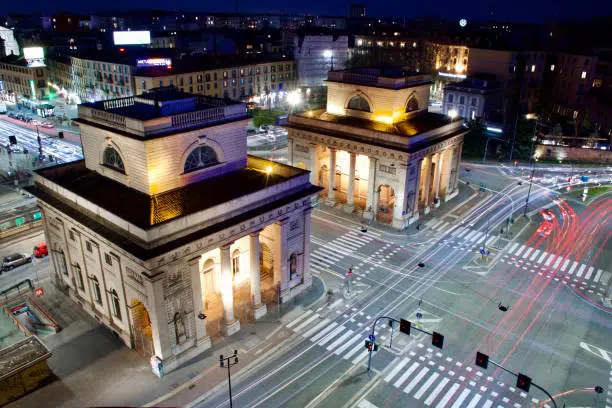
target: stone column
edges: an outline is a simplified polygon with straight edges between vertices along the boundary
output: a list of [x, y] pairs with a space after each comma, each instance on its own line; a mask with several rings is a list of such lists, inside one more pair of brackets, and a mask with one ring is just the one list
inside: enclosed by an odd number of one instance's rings
[[329, 148], [329, 160], [328, 167], [329, 165], [328, 184], [328, 204], [333, 205], [335, 204], [335, 193], [334, 189], [335, 187], [336, 165], [336, 149]]
[[450, 193], [450, 178], [453, 159], [453, 149], [447, 149], [443, 151], [442, 160], [442, 164], [440, 184], [440, 194], [445, 201]]
[[265, 304], [261, 304], [260, 273], [260, 248], [259, 237], [260, 231], [249, 233], [250, 272], [251, 290], [251, 294], [253, 302], [254, 314], [256, 320], [265, 315], [267, 311]]
[[317, 149], [317, 144], [310, 144], [309, 148], [310, 160], [310, 183], [314, 185], [318, 185], [319, 183], [318, 177], [319, 173], [319, 169]]
[[304, 225], [303, 232], [304, 230], [303, 241], [303, 271], [304, 283], [303, 283], [306, 287], [310, 287], [312, 284], [312, 275], [310, 269], [310, 261], [311, 239], [311, 218], [312, 208], [304, 209], [303, 218]]
[[369, 157], [369, 162], [368, 185], [367, 190], [366, 209], [364, 213], [364, 217], [371, 219], [375, 219], [377, 202], [376, 191], [376, 175], [377, 159], [373, 157]]
[[429, 191], [431, 183], [431, 170], [432, 156], [430, 155], [425, 158], [426, 162], [426, 165], [424, 169], [425, 174], [424, 175], [423, 197], [424, 209], [424, 213], [427, 214], [430, 212], [429, 203]]
[[439, 195], [440, 183], [440, 179], [442, 163], [442, 152], [435, 153], [436, 161], [436, 165], [435, 163], [433, 186], [435, 202], [434, 204], [436, 208], [440, 206], [440, 199]]
[[351, 213], [354, 209], [354, 193], [355, 173], [356, 157], [356, 153], [349, 152], [349, 169], [347, 195], [347, 202], [344, 207], [345, 211]]
[[283, 219], [274, 224], [274, 247], [273, 251], [274, 265], [274, 283], [280, 287], [280, 293], [279, 295], [282, 303], [289, 299], [290, 293], [289, 283], [288, 258], [287, 248], [289, 224], [288, 219]]
[[191, 276], [191, 285], [193, 300], [193, 311], [195, 324], [196, 346], [204, 350], [210, 348], [211, 344], [210, 337], [206, 334], [205, 320], [200, 317], [204, 312], [204, 298], [202, 289], [200, 265], [199, 262], [200, 258], [199, 256], [187, 261]]
[[164, 365], [175, 365], [175, 358], [172, 353], [172, 348], [170, 340], [167, 314], [164, 296], [163, 284], [164, 280], [164, 274], [160, 273], [149, 280], [145, 279], [143, 283], [147, 294], [147, 311], [151, 322], [152, 332], [152, 338], [155, 356], [161, 360]]
[[294, 140], [292, 137], [288, 137], [287, 143], [287, 147], [288, 161], [290, 165], [295, 166], [294, 159]]
[[228, 336], [236, 332], [240, 329], [240, 322], [234, 319], [233, 291], [233, 279], [231, 267], [230, 244], [220, 247], [221, 286], [221, 291], [222, 301], [224, 308], [224, 333]]
[[414, 192], [412, 198], [412, 206], [411, 204], [412, 214], [409, 223], [411, 224], [419, 219], [419, 207], [420, 197], [419, 193], [421, 181], [422, 173], [422, 167], [423, 159], [415, 160], [414, 179], [411, 179], [412, 183], [412, 188]]
[[457, 192], [460, 167], [461, 160], [463, 147], [463, 142], [459, 145], [457, 153], [456, 160], [456, 161], [453, 168], [455, 172], [453, 179], [453, 193], [456, 195]]

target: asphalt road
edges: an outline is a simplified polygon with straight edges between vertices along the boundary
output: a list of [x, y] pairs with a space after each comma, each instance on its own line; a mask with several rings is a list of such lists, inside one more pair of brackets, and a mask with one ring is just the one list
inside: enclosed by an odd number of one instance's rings
[[[540, 404], [553, 405], [535, 386], [527, 394], [516, 388], [513, 376], [491, 365], [485, 370], [474, 365], [475, 351], [480, 350], [511, 371], [525, 373], [567, 406], [612, 407], [612, 397], [607, 396], [612, 358], [612, 326], [609, 312], [600, 301], [610, 293], [609, 198], [605, 197], [586, 206], [563, 200], [552, 184], [536, 182], [531, 189], [528, 211], [532, 223], [521, 219], [529, 186], [525, 179], [511, 178], [504, 168], [466, 164], [461, 178], [472, 183], [484, 183], [491, 194], [462, 217], [441, 217], [410, 240], [387, 239], [372, 232], [363, 234], [342, 222], [332, 221], [318, 210], [313, 213], [313, 249], [311, 266], [338, 295], [328, 306], [308, 311], [286, 324], [293, 336], [250, 375], [233, 378], [233, 401], [235, 407], [340, 407], [345, 406], [378, 407], [526, 407]], [[431, 345], [431, 336], [415, 332], [410, 336], [394, 332], [393, 349], [389, 348], [391, 333], [385, 318], [374, 329], [381, 348], [372, 358], [372, 372], [366, 373], [367, 355], [363, 344], [376, 318], [382, 315], [408, 319], [429, 332], [436, 330], [445, 336], [442, 351]], [[539, 208], [550, 207], [555, 219], [552, 234], [544, 237], [537, 231], [543, 220]], [[230, 405], [225, 391], [193, 404], [204, 407], [222, 407]], [[516, 220], [510, 241], [500, 232], [509, 216]], [[354, 273], [350, 298], [346, 292], [344, 274], [352, 265]], [[490, 257], [482, 257], [479, 252], [482, 247], [490, 251]], [[594, 385], [602, 385], [604, 394], [593, 392]], [[500, 303], [508, 307], [508, 311], [499, 310]]]

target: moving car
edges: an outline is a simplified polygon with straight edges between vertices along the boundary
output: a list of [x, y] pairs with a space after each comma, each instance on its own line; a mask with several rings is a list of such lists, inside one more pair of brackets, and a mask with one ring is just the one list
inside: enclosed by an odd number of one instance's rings
[[33, 251], [33, 255], [38, 258], [40, 258], [44, 257], [48, 255], [48, 249], [46, 243], [47, 242], [40, 242], [34, 247]]
[[541, 237], [547, 237], [551, 235], [552, 229], [552, 225], [549, 221], [544, 221], [540, 226], [537, 231], [539, 233]]
[[24, 254], [14, 253], [3, 258], [2, 265], [0, 269], [1, 272], [7, 271], [19, 266], [32, 262], [31, 256]]
[[542, 215], [544, 219], [544, 220], [548, 221], [552, 221], [554, 216], [551, 210], [547, 209], [545, 209], [542, 211]]

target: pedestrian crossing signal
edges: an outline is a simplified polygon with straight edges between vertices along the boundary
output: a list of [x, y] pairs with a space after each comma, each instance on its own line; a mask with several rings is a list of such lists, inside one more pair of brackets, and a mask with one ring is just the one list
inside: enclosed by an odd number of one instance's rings
[[403, 319], [401, 319], [400, 322], [400, 332], [404, 333], [405, 334], [410, 335], [411, 323], [410, 321]]
[[365, 342], [365, 348], [369, 351], [374, 351], [374, 352], [378, 351], [378, 344], [374, 343], [368, 339], [366, 339]]
[[486, 369], [488, 368], [489, 356], [485, 354], [478, 352], [476, 354], [476, 365], [481, 368]]
[[530, 387], [531, 383], [531, 378], [523, 374], [519, 373], [518, 376], [517, 380], [516, 387], [526, 392], [529, 392]]
[[441, 334], [434, 331], [432, 335], [432, 345], [437, 347], [442, 350], [444, 341], [444, 336]]

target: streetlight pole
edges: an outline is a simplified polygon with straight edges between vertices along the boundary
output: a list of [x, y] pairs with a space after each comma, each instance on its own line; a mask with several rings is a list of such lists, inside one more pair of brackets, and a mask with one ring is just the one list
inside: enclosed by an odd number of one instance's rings
[[533, 179], [535, 171], [535, 161], [533, 157], [533, 152], [535, 143], [537, 128], [538, 123], [536, 119], [532, 141], [530, 152], [530, 157], [532, 168], [528, 192], [525, 203], [524, 212], [524, 217], [528, 216], [527, 215], [527, 211], [530, 195], [530, 194], [532, 187]]
[[[227, 366], [228, 378], [229, 394], [230, 408], [233, 408], [232, 396], [231, 381], [231, 377], [230, 368], [232, 365], [236, 365], [238, 363], [237, 350], [234, 350], [234, 354], [225, 358], [223, 355], [220, 355], [219, 362], [220, 360], [220, 367], [222, 368], [226, 366]], [[234, 359], [233, 363], [230, 359]]]

